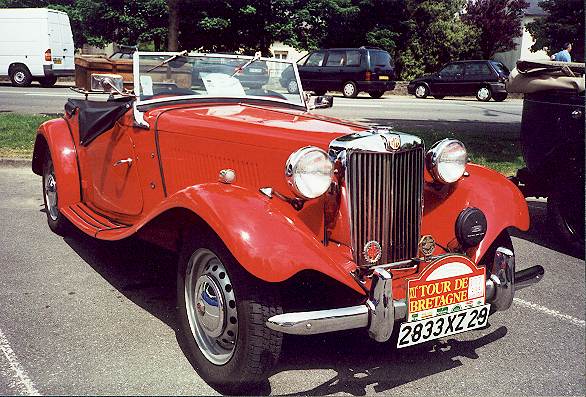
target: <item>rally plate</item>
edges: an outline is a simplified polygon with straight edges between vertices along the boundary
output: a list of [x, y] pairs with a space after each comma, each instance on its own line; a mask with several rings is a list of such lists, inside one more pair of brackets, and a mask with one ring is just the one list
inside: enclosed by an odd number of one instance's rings
[[402, 323], [400, 327], [397, 348], [401, 348], [452, 335], [471, 330], [483, 327], [487, 324], [490, 306], [490, 304], [480, 306], [418, 321]]

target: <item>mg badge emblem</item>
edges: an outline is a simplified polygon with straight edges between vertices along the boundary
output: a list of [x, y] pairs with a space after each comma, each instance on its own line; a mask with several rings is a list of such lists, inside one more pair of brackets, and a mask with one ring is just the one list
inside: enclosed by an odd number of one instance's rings
[[384, 140], [387, 151], [395, 151], [399, 149], [401, 145], [401, 140], [399, 135], [388, 135], [384, 136], [383, 134], [383, 140]]
[[382, 249], [380, 244], [376, 241], [373, 240], [366, 243], [363, 250], [363, 254], [366, 261], [373, 264], [379, 261], [382, 255]]

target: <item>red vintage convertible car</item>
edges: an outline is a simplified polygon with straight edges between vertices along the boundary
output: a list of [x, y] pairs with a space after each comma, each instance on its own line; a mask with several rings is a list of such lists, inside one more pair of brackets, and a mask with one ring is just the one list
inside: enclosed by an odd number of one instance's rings
[[109, 101], [68, 100], [64, 117], [41, 124], [36, 139], [32, 169], [43, 178], [43, 190], [49, 228], [63, 235], [74, 227], [98, 239], [117, 240], [137, 235], [179, 253], [177, 292], [178, 320], [189, 353], [199, 374], [211, 384], [237, 390], [261, 380], [279, 356], [283, 334], [312, 334], [362, 328], [377, 342], [392, 340], [401, 348], [485, 326], [491, 313], [510, 308], [515, 291], [541, 279], [544, 269], [539, 265], [516, 273], [512, 243], [506, 228], [528, 229], [528, 208], [520, 191], [501, 174], [468, 162], [464, 144], [447, 138], [426, 148], [417, 136], [311, 114], [311, 106], [331, 106], [332, 100], [288, 93], [279, 83], [279, 74], [291, 66], [301, 87], [294, 62], [245, 56], [244, 69], [262, 61], [270, 71], [270, 79], [262, 88], [244, 88], [234, 73], [199, 73], [204, 84], [192, 84], [193, 67], [201, 57], [236, 58], [226, 54], [134, 53], [134, 94], [121, 92], [123, 85], [116, 76], [95, 74], [91, 83], [114, 92]]

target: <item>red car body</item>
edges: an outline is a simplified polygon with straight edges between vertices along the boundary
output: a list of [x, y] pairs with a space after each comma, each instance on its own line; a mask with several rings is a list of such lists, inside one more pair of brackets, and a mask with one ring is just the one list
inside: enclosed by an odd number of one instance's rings
[[[60, 209], [77, 228], [94, 237], [106, 240], [117, 240], [131, 236], [167, 211], [180, 209], [201, 217], [219, 236], [239, 262], [253, 275], [268, 282], [281, 282], [304, 270], [317, 270], [364, 294], [350, 273], [356, 269], [349, 247], [350, 238], [348, 225], [337, 225], [337, 231], [348, 245], [322, 245], [323, 223], [323, 198], [318, 198], [298, 211], [283, 201], [268, 199], [258, 192], [260, 188], [270, 186], [279, 191], [289, 191], [282, 171], [289, 154], [303, 146], [314, 145], [327, 151], [329, 143], [335, 138], [367, 129], [366, 127], [300, 111], [241, 104], [207, 104], [162, 106], [147, 112], [144, 119], [158, 129], [158, 146], [155, 132], [133, 126], [132, 111], [125, 114], [112, 129], [86, 147], [80, 146], [77, 115], [49, 121], [40, 126], [35, 146], [34, 171], [41, 175], [43, 150], [48, 148], [54, 159], [57, 179], [66, 183], [59, 183]], [[529, 216], [525, 199], [516, 186], [500, 174], [479, 165], [468, 164], [468, 175], [453, 185], [438, 190], [432, 187], [432, 178], [426, 170], [422, 227], [422, 234], [432, 234], [437, 242], [435, 254], [443, 253], [439, 245], [448, 246], [455, 238], [454, 224], [461, 209], [475, 206], [489, 216], [487, 235], [479, 246], [471, 248], [467, 253], [472, 260], [479, 262], [494, 239], [508, 227], [528, 230]], [[226, 167], [237, 172], [236, 183], [229, 185], [218, 182], [218, 172]], [[177, 247], [178, 234], [169, 235], [162, 241], [156, 238], [153, 242], [169, 247]], [[132, 167], [111, 167], [115, 160], [133, 158]], [[414, 272], [398, 271], [394, 279], [401, 283]], [[404, 286], [393, 291], [396, 299], [405, 298]], [[278, 236], [288, 244], [280, 244], [274, 237]], [[159, 231], [151, 230], [148, 235], [160, 235]], [[243, 232], [251, 237], [243, 241]]]
[[[118, 240], [135, 235], [179, 252], [186, 243], [186, 231], [195, 227], [218, 238], [238, 264], [257, 280], [273, 286], [282, 285], [304, 272], [321, 274], [371, 302], [371, 306], [352, 306], [354, 322], [351, 326], [332, 312], [307, 312], [312, 321], [266, 321], [269, 328], [283, 332], [305, 334], [368, 326], [374, 339], [389, 339], [395, 319], [406, 317], [392, 312], [382, 332], [377, 331], [380, 315], [376, 305], [380, 302], [408, 302], [407, 285], [452, 259], [477, 272], [474, 264], [493, 265], [490, 283], [487, 275], [487, 299], [490, 285], [495, 310], [505, 310], [512, 303], [514, 266], [507, 267], [495, 251], [509, 227], [528, 230], [529, 216], [525, 199], [516, 186], [499, 173], [475, 164], [467, 164], [466, 173], [454, 183], [439, 184], [426, 167], [423, 174], [423, 200], [420, 236], [431, 235], [436, 244], [433, 251], [414, 259], [416, 265], [387, 267], [388, 275], [376, 280], [385, 270], [367, 269], [359, 263], [352, 239], [352, 225], [345, 206], [347, 191], [338, 168], [334, 173], [332, 189], [318, 198], [307, 200], [294, 199], [284, 173], [284, 167], [292, 153], [310, 145], [331, 152], [331, 142], [348, 137], [378, 133], [366, 126], [317, 115], [300, 108], [262, 100], [221, 98], [163, 101], [141, 108], [145, 124], [137, 125], [136, 105], [129, 101], [120, 117], [111, 121], [111, 126], [86, 145], [80, 133], [81, 109], [73, 107], [61, 118], [45, 122], [38, 130], [33, 159], [33, 171], [42, 176], [48, 158], [52, 159], [59, 213], [78, 229], [98, 239]], [[475, 207], [487, 216], [484, 236], [478, 244], [466, 247], [459, 243], [456, 226], [462, 210]], [[215, 384], [232, 375], [222, 372], [229, 362], [202, 371]], [[234, 170], [236, 180], [226, 181], [219, 177], [222, 170]], [[540, 277], [544, 272], [539, 273], [517, 276], [521, 282]], [[508, 273], [499, 282], [497, 271]]]

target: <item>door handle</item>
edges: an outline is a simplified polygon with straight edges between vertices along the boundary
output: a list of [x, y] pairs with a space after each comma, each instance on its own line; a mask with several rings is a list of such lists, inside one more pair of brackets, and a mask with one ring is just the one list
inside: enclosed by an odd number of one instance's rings
[[582, 111], [578, 109], [575, 109], [571, 114], [572, 118], [576, 119], [580, 119], [582, 115]]
[[117, 161], [112, 165], [115, 167], [123, 164], [127, 164], [130, 167], [132, 163], [132, 158], [125, 158], [127, 159], [122, 159]]

